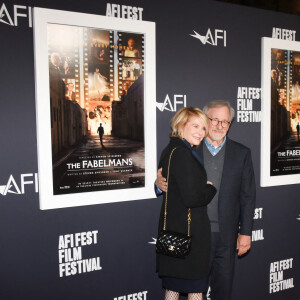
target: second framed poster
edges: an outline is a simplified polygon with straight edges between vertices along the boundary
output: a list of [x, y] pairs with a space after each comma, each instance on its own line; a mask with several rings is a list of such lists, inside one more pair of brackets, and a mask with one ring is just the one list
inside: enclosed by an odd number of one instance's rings
[[261, 186], [268, 186], [292, 184], [300, 183], [300, 77], [300, 43], [296, 42], [267, 38], [262, 38], [262, 87], [263, 91], [262, 104], [262, 120], [261, 143]]

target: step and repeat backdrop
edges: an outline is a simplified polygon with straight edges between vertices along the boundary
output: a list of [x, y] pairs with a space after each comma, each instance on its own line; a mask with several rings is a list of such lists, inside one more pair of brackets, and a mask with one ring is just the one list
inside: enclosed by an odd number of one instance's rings
[[[155, 246], [159, 213], [162, 199], [156, 198], [152, 189], [156, 173], [157, 158], [169, 140], [170, 120], [177, 110], [184, 106], [203, 107], [208, 100], [229, 100], [237, 113], [229, 132], [229, 137], [251, 148], [257, 188], [251, 251], [242, 258], [236, 258], [233, 300], [260, 300], [273, 299], [295, 300], [300, 298], [300, 234], [300, 185], [295, 178], [299, 175], [300, 69], [300, 50], [282, 48], [280, 43], [300, 41], [300, 17], [211, 1], [121, 1], [111, 2], [86, 0], [70, 1], [21, 1], [8, 0], [0, 3], [1, 62], [0, 175], [0, 211], [1, 299], [54, 299], [155, 300], [164, 298], [160, 280], [155, 272]], [[272, 89], [277, 89], [278, 100], [272, 105], [271, 122], [272, 134], [261, 139], [261, 122], [267, 117], [262, 109], [261, 64], [262, 37], [277, 39], [276, 46], [271, 49], [271, 69], [268, 74]], [[34, 41], [35, 7], [51, 9], [52, 13], [43, 35], [37, 34]], [[283, 182], [261, 185], [261, 160], [271, 160], [269, 176], [283, 176]], [[261, 145], [265, 141], [272, 148], [267, 157], [261, 157]], [[285, 175], [293, 175], [292, 185]], [[35, 45], [42, 54], [36, 57]]]

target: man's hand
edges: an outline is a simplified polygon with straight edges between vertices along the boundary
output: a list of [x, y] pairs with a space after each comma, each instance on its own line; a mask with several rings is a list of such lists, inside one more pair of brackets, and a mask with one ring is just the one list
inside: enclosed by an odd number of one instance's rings
[[162, 175], [162, 168], [160, 168], [159, 170], [158, 168], [157, 175], [156, 184], [159, 188], [161, 190], [164, 192], [168, 191], [167, 190], [167, 182], [166, 177], [165, 179]]
[[246, 235], [239, 235], [237, 241], [237, 245], [238, 255], [240, 256], [248, 252], [251, 247], [251, 237]]

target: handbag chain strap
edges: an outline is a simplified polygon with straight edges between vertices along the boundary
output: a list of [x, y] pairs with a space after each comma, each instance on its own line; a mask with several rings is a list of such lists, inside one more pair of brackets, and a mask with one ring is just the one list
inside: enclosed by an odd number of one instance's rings
[[[166, 230], [167, 212], [167, 207], [168, 191], [168, 187], [167, 185], [167, 190], [165, 200], [165, 204], [164, 219], [164, 223], [163, 230]], [[169, 184], [169, 176], [170, 164], [173, 153], [175, 151], [176, 147], [173, 149], [172, 150], [169, 159], [168, 167], [167, 180], [167, 184]], [[188, 225], [188, 236], [190, 236], [190, 232], [191, 216], [191, 210], [189, 207], [188, 212], [188, 219], [187, 217]]]

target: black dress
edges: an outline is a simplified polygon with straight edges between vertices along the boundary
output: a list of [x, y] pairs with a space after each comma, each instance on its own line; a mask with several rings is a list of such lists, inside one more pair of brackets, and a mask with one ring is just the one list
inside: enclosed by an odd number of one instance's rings
[[[159, 166], [163, 168], [163, 176], [167, 178], [168, 161], [172, 149], [176, 147], [171, 160], [168, 187], [168, 202], [167, 229], [178, 232], [187, 233], [187, 219], [188, 209], [191, 208], [191, 227], [192, 245], [190, 254], [184, 259], [179, 259], [159, 254], [157, 254], [157, 271], [163, 282], [163, 287], [173, 291], [188, 293], [198, 293], [207, 291], [208, 281], [210, 241], [210, 223], [206, 211], [206, 205], [212, 200], [217, 190], [211, 185], [207, 184], [207, 178], [205, 170], [192, 151], [191, 147], [178, 137], [172, 137], [167, 147], [163, 150], [160, 161]], [[162, 230], [163, 225], [165, 193], [162, 205], [159, 226], [159, 231]]]
[[165, 289], [177, 292], [189, 294], [187, 293], [206, 293], [208, 289], [208, 283], [209, 285], [208, 277], [201, 279], [187, 279], [177, 278], [167, 277], [163, 277], [162, 280], [162, 285]]

